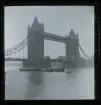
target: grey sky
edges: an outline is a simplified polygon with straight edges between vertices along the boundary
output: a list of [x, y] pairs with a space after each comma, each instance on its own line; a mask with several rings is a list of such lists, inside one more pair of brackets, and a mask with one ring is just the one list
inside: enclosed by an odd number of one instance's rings
[[[22, 40], [27, 36], [27, 26], [32, 24], [33, 20], [34, 22], [34, 17], [37, 16], [44, 22], [45, 32], [49, 32], [55, 34], [57, 34], [63, 36], [66, 34], [67, 34], [67, 36], [72, 28], [75, 32], [75, 33], [79, 32], [80, 44], [86, 53], [90, 56], [92, 56], [94, 53], [94, 7], [92, 6], [11, 6], [9, 7], [5, 7], [4, 20], [4, 26], [5, 32], [4, 30], [5, 40], [5, 49], [7, 49], [15, 45]], [[53, 58], [54, 57], [61, 56], [65, 56], [65, 44], [64, 44], [57, 42], [49, 41], [45, 40], [45, 55], [49, 55]]]

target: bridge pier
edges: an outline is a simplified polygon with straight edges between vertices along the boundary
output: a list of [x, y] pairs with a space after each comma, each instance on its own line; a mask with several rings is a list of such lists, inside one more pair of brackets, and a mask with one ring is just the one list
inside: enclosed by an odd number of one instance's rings
[[44, 59], [42, 60], [43, 59], [39, 60], [38, 59], [34, 61], [33, 62], [29, 60], [24, 60], [23, 63], [23, 67], [25, 68], [29, 67], [27, 68], [46, 68], [50, 67], [50, 61], [48, 61]]

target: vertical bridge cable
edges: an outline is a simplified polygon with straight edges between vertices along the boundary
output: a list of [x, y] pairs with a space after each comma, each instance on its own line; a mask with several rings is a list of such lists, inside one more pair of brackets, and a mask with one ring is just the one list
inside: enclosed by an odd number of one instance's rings
[[24, 47], [23, 49], [23, 60], [24, 58]]
[[19, 52], [19, 57], [17, 58], [22, 58], [20, 57], [21, 55], [21, 50], [17, 51]]
[[14, 53], [14, 58], [16, 58], [16, 53]]

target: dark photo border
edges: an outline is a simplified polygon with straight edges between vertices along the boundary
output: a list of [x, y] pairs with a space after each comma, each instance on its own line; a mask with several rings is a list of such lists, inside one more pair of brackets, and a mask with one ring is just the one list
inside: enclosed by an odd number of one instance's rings
[[[31, 100], [29, 101], [17, 101], [11, 100], [13, 101], [7, 100], [5, 100], [5, 80], [4, 63], [4, 36], [5, 38], [4, 33], [4, 6], [40, 6], [38, 5], [43, 6], [68, 6], [72, 5], [81, 6], [94, 6], [95, 14], [94, 22], [95, 27], [94, 34], [95, 42], [94, 51], [95, 49], [94, 58], [95, 59], [94, 62], [95, 67], [94, 65], [95, 71], [94, 69], [95, 73], [94, 72], [95, 76], [95, 99], [92, 101], [97, 100], [101, 99], [100, 98], [100, 3], [96, 2], [86, 2], [88, 1], [77, 2], [67, 1], [69, 2], [64, 1], [60, 0], [62, 1], [51, 2], [53, 1], [49, 2], [50, 1], [45, 2], [47, 1], [44, 2], [40, 0], [41, 1], [35, 1], [35, 0], [32, 2], [27, 2], [23, 1], [25, 2], [18, 1], [20, 2], [16, 1], [10, 1], [3, 3], [2, 4], [1, 13], [0, 18], [1, 16], [1, 27], [0, 44], [0, 58], [1, 62], [0, 65], [1, 69], [0, 67], [1, 72], [0, 74], [1, 80], [0, 78], [1, 82], [1, 86], [3, 87], [0, 88], [1, 92], [0, 91], [1, 97], [2, 102], [0, 102], [1, 105], [3, 104], [7, 104], [8, 105], [10, 102], [10, 105], [11, 105], [11, 102], [14, 105], [14, 103], [16, 103], [20, 104], [20, 102], [24, 103], [28, 105], [33, 102], [36, 102], [33, 100], [32, 102]], [[44, 101], [43, 102], [44, 102], [47, 104], [57, 104], [61, 103], [62, 105], [65, 101], [66, 103], [68, 102], [71, 103], [71, 102], [75, 104], [77, 104], [75, 103], [79, 101], [67, 100], [69, 101], [66, 101], [66, 100], [63, 102], [62, 100], [56, 101], [57, 100], [51, 101], [46, 100]], [[41, 103], [38, 100], [36, 103], [37, 105], [38, 103], [39, 102], [39, 104], [43, 104], [42, 103], [42, 100]], [[81, 99], [81, 103], [82, 103], [86, 104], [83, 102], [82, 101], [86, 101]], [[29, 103], [27, 104], [26, 102], [27, 102]]]

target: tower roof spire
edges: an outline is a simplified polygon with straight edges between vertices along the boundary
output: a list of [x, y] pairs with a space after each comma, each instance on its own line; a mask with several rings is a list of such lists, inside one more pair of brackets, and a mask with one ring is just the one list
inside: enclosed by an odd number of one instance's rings
[[32, 27], [38, 26], [39, 24], [37, 17], [38, 16], [35, 16], [34, 21], [32, 24]]
[[35, 16], [34, 22], [35, 21], [36, 21], [40, 24], [42, 24], [43, 23], [39, 17]]
[[32, 29], [44, 29], [44, 25], [42, 21], [39, 19], [41, 18], [39, 18], [36, 16], [35, 15], [34, 21], [31, 26]]
[[69, 37], [72, 38], [78, 38], [78, 33], [75, 33], [73, 29], [72, 28], [69, 34]]
[[76, 35], [79, 37], [78, 31]]
[[75, 33], [73, 29], [72, 28], [69, 34], [71, 37], [71, 35], [75, 35]]

